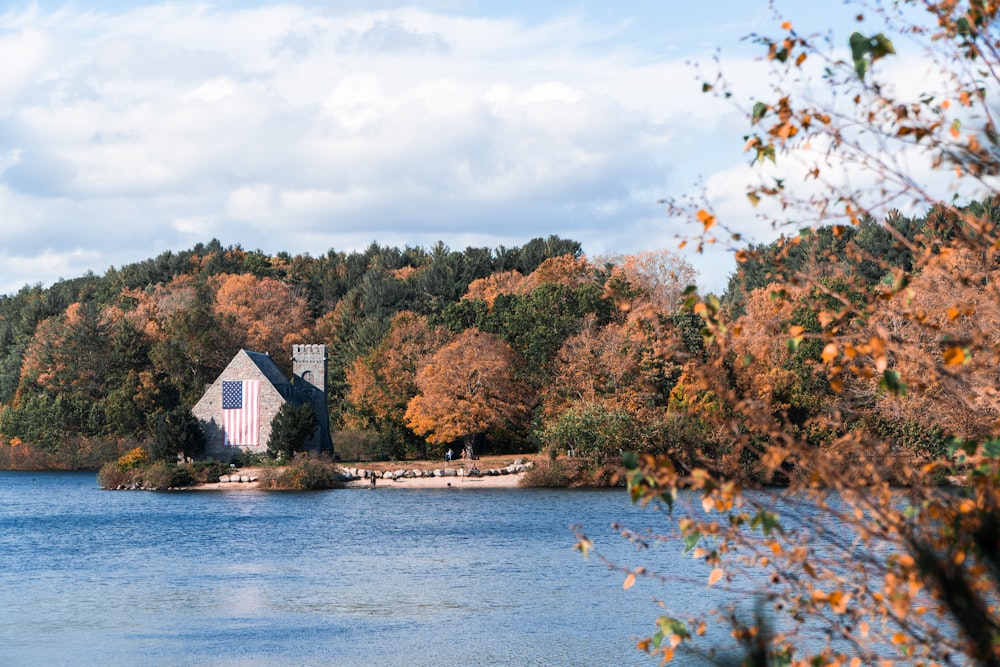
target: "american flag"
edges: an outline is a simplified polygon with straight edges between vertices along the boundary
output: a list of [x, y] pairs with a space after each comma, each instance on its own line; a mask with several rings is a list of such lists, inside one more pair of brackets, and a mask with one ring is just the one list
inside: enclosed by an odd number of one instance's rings
[[259, 396], [260, 380], [237, 380], [235, 381], [222, 381], [222, 399], [224, 444], [228, 446], [259, 446]]

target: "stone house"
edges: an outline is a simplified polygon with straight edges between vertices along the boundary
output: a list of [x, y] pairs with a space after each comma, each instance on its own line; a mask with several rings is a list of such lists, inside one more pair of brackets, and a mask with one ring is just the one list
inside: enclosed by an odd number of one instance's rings
[[212, 458], [228, 459], [241, 451], [266, 452], [272, 421], [283, 404], [289, 402], [296, 406], [311, 404], [320, 425], [308, 448], [313, 451], [332, 451], [326, 393], [327, 358], [325, 345], [292, 345], [293, 377], [287, 380], [269, 355], [241, 349], [191, 410], [201, 424], [207, 440], [206, 454]]

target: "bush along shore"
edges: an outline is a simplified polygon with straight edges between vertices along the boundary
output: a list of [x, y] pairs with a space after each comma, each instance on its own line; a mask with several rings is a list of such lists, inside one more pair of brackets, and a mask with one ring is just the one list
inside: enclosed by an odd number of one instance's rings
[[160, 460], [152, 462], [145, 448], [138, 447], [122, 456], [116, 461], [105, 464], [98, 473], [98, 482], [101, 488], [109, 490], [180, 490], [194, 488], [222, 488], [221, 483], [245, 483], [247, 487], [280, 490], [304, 490], [340, 488], [348, 477], [338, 465], [328, 459], [299, 455], [285, 465], [236, 469], [227, 463], [219, 461], [173, 462]]
[[137, 447], [115, 461], [104, 465], [98, 474], [99, 486], [108, 490], [283, 490], [312, 490], [368, 487], [387, 488], [449, 488], [453, 483], [460, 488], [568, 488], [604, 487], [616, 485], [620, 477], [614, 470], [597, 466], [587, 459], [570, 457], [492, 456], [479, 460], [450, 462], [443, 465], [430, 461], [394, 461], [340, 464], [327, 458], [300, 454], [290, 461], [256, 461], [243, 465], [214, 461], [183, 462], [151, 461], [145, 450]]

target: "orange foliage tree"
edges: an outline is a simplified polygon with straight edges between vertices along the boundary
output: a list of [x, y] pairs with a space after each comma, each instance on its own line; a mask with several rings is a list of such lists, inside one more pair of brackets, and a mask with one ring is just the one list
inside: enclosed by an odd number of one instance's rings
[[496, 297], [502, 294], [515, 294], [524, 280], [524, 276], [515, 270], [493, 274], [487, 277], [474, 280], [470, 285], [462, 300], [481, 300], [491, 307]]
[[475, 437], [501, 433], [504, 429], [517, 427], [527, 418], [530, 410], [526, 388], [516, 377], [517, 359], [510, 346], [497, 337], [473, 328], [462, 332], [450, 343], [436, 352], [415, 377], [419, 393], [410, 401], [405, 414], [406, 423], [414, 432], [425, 437], [429, 443], [441, 446], [461, 440], [467, 456], [472, 458]]
[[312, 323], [305, 299], [294, 294], [286, 283], [272, 278], [259, 278], [251, 274], [215, 276], [212, 280], [215, 291], [214, 311], [226, 325], [233, 340], [252, 350], [266, 352], [277, 359], [287, 359], [292, 344], [304, 342]]
[[404, 310], [394, 317], [391, 328], [380, 344], [365, 356], [356, 358], [345, 374], [348, 387], [346, 400], [350, 407], [344, 417], [346, 426], [363, 429], [373, 429], [403, 444], [407, 442], [405, 417], [408, 404], [418, 392], [416, 380], [418, 371], [426, 365], [434, 353], [450, 340], [451, 336], [444, 328], [429, 326], [425, 317]]

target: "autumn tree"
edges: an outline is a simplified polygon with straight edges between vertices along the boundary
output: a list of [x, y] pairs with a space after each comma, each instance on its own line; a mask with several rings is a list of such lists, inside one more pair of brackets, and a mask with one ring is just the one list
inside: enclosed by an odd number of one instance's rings
[[289, 355], [292, 344], [304, 342], [309, 333], [312, 323], [305, 299], [293, 294], [288, 285], [270, 277], [259, 278], [251, 274], [229, 275], [214, 276], [211, 284], [215, 289], [213, 311], [227, 333], [231, 342], [239, 347], [269, 353], [286, 372], [290, 371]]
[[522, 427], [529, 413], [530, 405], [524, 385], [516, 379], [517, 357], [509, 346], [496, 336], [471, 328], [460, 334], [450, 343], [436, 352], [417, 374], [415, 382], [420, 392], [410, 401], [405, 414], [406, 423], [412, 430], [443, 450], [443, 446], [460, 440], [468, 457], [473, 456], [476, 437], [494, 435]]
[[[778, 36], [755, 35], [774, 77], [747, 105], [748, 134], [740, 140], [759, 174], [746, 187], [747, 204], [777, 228], [790, 222], [806, 232], [790, 234], [767, 261], [775, 268], [746, 300], [748, 315], [770, 301], [766, 327], [727, 318], [718, 299], [691, 297], [686, 306], [701, 317], [714, 362], [690, 367], [681, 385], [689, 395], [710, 396], [728, 424], [726, 445], [761, 476], [787, 485], [782, 494], [750, 494], [704, 459], [694, 466], [679, 466], [670, 457], [628, 456], [628, 484], [633, 499], [679, 513], [674, 539], [707, 567], [709, 585], [724, 585], [742, 573], [759, 583], [758, 596], [777, 616], [772, 632], [758, 621], [719, 610], [756, 664], [1000, 664], [1000, 585], [1000, 424], [995, 415], [996, 369], [1000, 354], [991, 331], [1000, 294], [993, 278], [999, 245], [991, 181], [1000, 171], [999, 142], [990, 101], [1000, 89], [999, 9], [994, 3], [914, 1], [860, 5], [858, 31], [834, 40], [800, 31], [783, 21]], [[885, 433], [865, 426], [864, 414], [889, 414], [892, 404], [904, 410], [927, 406], [927, 419], [954, 430], [949, 453], [931, 460], [901, 456]], [[867, 220], [875, 220], [905, 262], [891, 263], [855, 244], [853, 262], [832, 261], [828, 251], [794, 261], [821, 225], [831, 244]], [[736, 221], [713, 208], [710, 192], [668, 203], [669, 211], [695, 225], [688, 244], [695, 248], [743, 237]], [[669, 608], [640, 647], [667, 661], [705, 631], [705, 620]], [[893, 208], [928, 211], [933, 232], [918, 240], [896, 226]], [[822, 383], [825, 395], [794, 416], [787, 389]], [[729, 101], [735, 94], [722, 76], [704, 79], [703, 90]], [[777, 510], [782, 504], [809, 504], [796, 530]], [[674, 508], [681, 488], [700, 495], [700, 511]], [[937, 485], [944, 474], [964, 477], [964, 487], [946, 490]], [[659, 573], [640, 567], [628, 570], [625, 585]], [[740, 264], [754, 263], [758, 248], [736, 247]], [[630, 534], [640, 547], [658, 539], [639, 532]], [[986, 198], [982, 205], [960, 205], [969, 196]], [[730, 370], [747, 366], [743, 381]]]
[[638, 452], [675, 453], [693, 444], [681, 436], [682, 416], [670, 413], [670, 397], [690, 358], [700, 353], [702, 340], [696, 332], [691, 341], [684, 341], [691, 333], [688, 315], [664, 315], [652, 301], [637, 297], [628, 301], [629, 307], [623, 321], [600, 323], [592, 314], [584, 318], [580, 332], [568, 338], [553, 360], [551, 381], [541, 390], [543, 427], [537, 436], [544, 445], [562, 448], [575, 440], [581, 453], [599, 459], [616, 456], [623, 450]]
[[666, 248], [642, 250], [632, 254], [594, 257], [594, 263], [608, 263], [621, 267], [627, 281], [643, 291], [645, 299], [663, 313], [672, 313], [680, 306], [685, 289], [696, 282], [697, 272], [690, 262], [677, 252]]
[[877, 319], [877, 327], [898, 341], [893, 367], [907, 383], [906, 395], [881, 394], [878, 399], [880, 409], [931, 427], [936, 426], [957, 437], [978, 441], [992, 437], [1000, 420], [997, 386], [998, 374], [991, 343], [983, 351], [983, 342], [991, 340], [1000, 326], [1000, 310], [993, 287], [1000, 279], [1000, 268], [994, 260], [964, 248], [942, 248], [912, 280], [908, 288], [891, 298]]
[[[155, 396], [146, 391], [139, 369], [148, 362], [147, 347], [129, 323], [115, 318], [113, 309], [101, 309], [93, 302], [71, 304], [63, 314], [40, 323], [25, 351], [21, 382], [10, 410], [22, 412], [15, 421], [23, 424], [37, 420], [46, 421], [51, 416], [36, 410], [41, 406], [57, 407], [64, 413], [46, 428], [47, 432], [93, 436], [117, 436], [145, 431], [148, 417], [157, 407]], [[13, 434], [23, 439], [32, 429]], [[47, 398], [30, 399], [34, 394], [45, 394]]]
[[518, 290], [524, 281], [524, 276], [517, 271], [506, 271], [493, 274], [484, 278], [477, 279], [470, 283], [467, 291], [461, 300], [483, 301], [488, 307], [492, 305], [497, 296], [504, 294], [513, 294]]
[[92, 399], [97, 397], [104, 382], [109, 358], [107, 354], [110, 338], [110, 329], [107, 322], [102, 321], [97, 308], [93, 303], [75, 303], [70, 305], [62, 316], [48, 320], [45, 325], [40, 327], [26, 353], [22, 373], [23, 380], [35, 383], [50, 392], [73, 391], [85, 394]]
[[407, 426], [405, 417], [408, 404], [419, 391], [416, 382], [417, 373], [427, 364], [433, 354], [452, 338], [451, 334], [442, 328], [429, 326], [426, 317], [405, 311], [396, 315], [389, 331], [378, 345], [367, 355], [357, 357], [346, 372], [346, 380], [349, 387], [346, 398], [350, 408], [345, 415], [345, 424], [350, 427], [375, 430], [381, 434], [382, 449], [396, 456], [418, 453], [426, 455], [426, 451], [406, 452], [405, 448], [423, 444], [425, 440], [416, 438]]
[[163, 385], [164, 390], [176, 394], [178, 401], [191, 405], [200, 397], [206, 385], [212, 382], [239, 349], [227, 335], [213, 311], [211, 291], [204, 285], [192, 285], [165, 296], [171, 301], [177, 296], [179, 303], [173, 304], [144, 329], [153, 336], [149, 355], [154, 372]]

